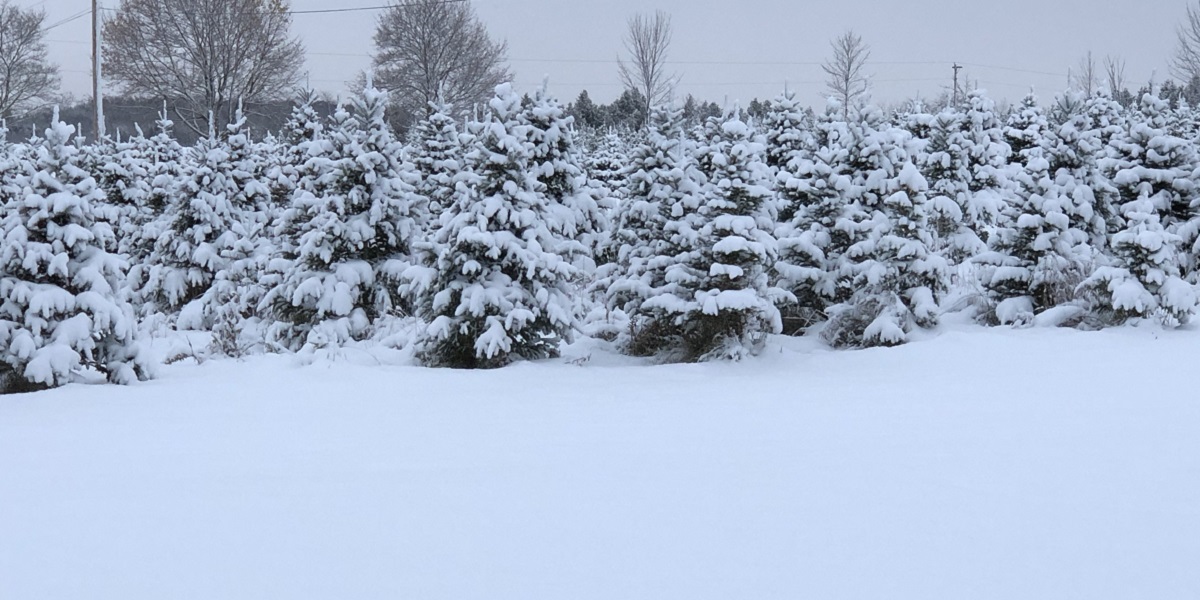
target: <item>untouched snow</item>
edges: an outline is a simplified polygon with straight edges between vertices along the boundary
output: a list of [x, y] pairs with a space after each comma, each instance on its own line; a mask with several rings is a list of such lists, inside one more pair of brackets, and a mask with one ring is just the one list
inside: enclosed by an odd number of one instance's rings
[[1192, 599], [1200, 597], [1200, 397], [1194, 375], [1200, 331], [1161, 332], [1147, 328], [1088, 333], [1051, 329], [953, 331], [899, 348], [851, 352], [826, 352], [807, 340], [774, 339], [766, 356], [739, 364], [650, 366], [614, 355], [595, 342], [580, 343], [564, 359], [481, 373], [370, 365], [370, 357], [298, 367], [285, 356], [164, 367], [159, 380], [131, 387], [78, 385], [32, 396], [0, 397], [0, 598], [25, 599], [688, 599]]

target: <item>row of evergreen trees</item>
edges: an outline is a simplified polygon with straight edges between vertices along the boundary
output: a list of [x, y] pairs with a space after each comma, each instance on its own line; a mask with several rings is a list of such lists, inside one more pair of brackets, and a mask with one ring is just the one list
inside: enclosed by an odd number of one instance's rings
[[385, 121], [386, 94], [370, 87], [324, 119], [302, 98], [279, 137], [251, 140], [242, 114], [191, 149], [176, 144], [164, 115], [155, 135], [83, 145], [60, 123], [39, 139], [3, 146], [0, 280], [0, 385], [10, 389], [59, 385], [88, 367], [122, 383], [152, 374], [136, 340], [139, 326], [210, 330], [216, 352], [303, 351], [371, 338], [395, 318], [418, 317], [416, 356], [426, 365], [477, 368], [557, 355], [559, 344], [578, 330], [613, 339], [627, 353], [681, 361], [742, 357], [760, 349], [768, 333], [818, 331], [834, 347], [900, 345], [917, 329], [935, 327], [953, 289], [988, 324], [1045, 322], [1095, 328], [1151, 317], [1172, 326], [1186, 322], [1195, 308], [1200, 265], [1195, 112], [1146, 95], [1130, 110], [1106, 96], [1064, 95], [1044, 110], [1031, 95], [1010, 115], [1000, 115], [983, 92], [934, 114], [916, 108], [888, 116], [867, 106], [845, 121], [838, 106], [817, 116], [784, 94], [757, 120], [734, 110], [687, 129], [679, 108], [659, 107], [642, 133], [576, 138], [571, 118], [545, 91], [523, 98], [502, 85], [480, 119], [458, 121], [447, 106], [434, 106], [406, 141], [397, 139]]

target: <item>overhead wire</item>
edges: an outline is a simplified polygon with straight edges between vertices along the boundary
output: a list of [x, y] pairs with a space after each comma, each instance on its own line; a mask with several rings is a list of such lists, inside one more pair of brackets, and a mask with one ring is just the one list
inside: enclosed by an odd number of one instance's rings
[[[235, 11], [241, 14], [260, 14], [264, 13], [277, 14], [300, 15], [328, 14], [375, 11], [426, 5], [438, 5], [457, 4], [466, 2], [469, 0], [432, 0], [421, 2], [394, 3], [386, 5], [379, 5], [359, 7], [351, 7], [320, 9], [289, 10], [278, 13], [274, 11], [259, 10]], [[106, 7], [100, 9], [116, 13], [119, 9]]]
[[72, 16], [63, 19], [45, 27], [41, 31], [43, 34], [60, 26], [67, 24], [90, 14], [92, 9], [87, 9]]

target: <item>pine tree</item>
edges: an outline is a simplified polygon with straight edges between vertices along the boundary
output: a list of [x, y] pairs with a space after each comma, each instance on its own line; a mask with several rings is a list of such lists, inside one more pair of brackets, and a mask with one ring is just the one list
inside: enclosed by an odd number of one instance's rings
[[1123, 209], [1126, 228], [1112, 236], [1109, 246], [1114, 260], [1114, 265], [1100, 268], [1080, 286], [1092, 299], [1091, 310], [1103, 324], [1120, 324], [1135, 318], [1154, 318], [1171, 327], [1186, 324], [1195, 310], [1197, 299], [1194, 286], [1179, 277], [1179, 237], [1165, 230], [1160, 222], [1157, 208], [1148, 196], [1125, 203]]
[[808, 112], [795, 98], [795, 94], [789, 92], [780, 95], [769, 103], [763, 125], [766, 132], [765, 162], [769, 168], [778, 171], [786, 168], [788, 164], [801, 155], [812, 152], [813, 143], [811, 129], [813, 123]]
[[672, 107], [658, 107], [652, 113], [646, 139], [631, 151], [624, 175], [626, 183], [608, 252], [614, 259], [599, 269], [593, 288], [603, 306], [628, 318], [628, 328], [620, 333], [618, 344], [624, 352], [638, 356], [653, 356], [681, 346], [681, 333], [672, 314], [648, 303], [658, 296], [669, 293], [680, 283], [667, 280], [667, 272], [680, 260], [695, 248], [696, 228], [683, 226], [695, 220], [702, 198], [700, 183], [703, 179], [696, 166], [691, 141], [684, 135], [681, 109]]
[[[245, 254], [245, 241], [251, 237], [243, 211], [246, 195], [235, 183], [229, 148], [211, 131], [209, 137], [200, 141], [194, 149], [185, 173], [174, 190], [175, 196], [164, 214], [165, 221], [146, 262], [132, 267], [130, 277], [145, 315], [158, 313], [177, 318], [184, 306], [198, 299], [209, 290], [217, 274]], [[185, 325], [204, 325], [203, 306], [197, 306], [197, 314], [189, 316]]]
[[110, 224], [116, 236], [117, 243], [115, 250], [120, 254], [128, 257], [133, 255], [140, 244], [142, 232], [155, 215], [149, 203], [151, 188], [149, 177], [150, 164], [142, 155], [144, 137], [139, 130], [138, 136], [126, 141], [118, 141], [108, 138], [81, 148], [79, 155], [84, 169], [95, 179], [98, 186], [105, 196], [104, 200], [92, 207], [96, 216]]
[[815, 124], [811, 141], [813, 152], [798, 152], [776, 173], [775, 189], [780, 207], [776, 234], [779, 259], [775, 266], [777, 286], [793, 295], [796, 301], [783, 306], [784, 332], [795, 335], [825, 319], [825, 312], [832, 304], [847, 299], [846, 291], [837, 289], [837, 278], [830, 272], [831, 266], [849, 247], [849, 238], [839, 224], [843, 220], [850, 205], [844, 201], [843, 192], [849, 179], [845, 175], [848, 152], [841, 144], [847, 139], [848, 125], [828, 113]]
[[1062, 196], [1070, 199], [1072, 208], [1069, 212], [1071, 226], [1085, 233], [1089, 245], [1098, 251], [1106, 247], [1108, 234], [1113, 231], [1120, 218], [1117, 208], [1118, 192], [1103, 172], [1100, 166], [1105, 150], [1101, 129], [1096, 127], [1087, 111], [1087, 102], [1076, 101], [1069, 103], [1080, 107], [1076, 110], [1062, 115], [1059, 124], [1048, 131], [1042, 142], [1043, 153], [1049, 164], [1049, 173]]
[[694, 239], [693, 250], [684, 254], [685, 258], [668, 268], [665, 280], [676, 285], [643, 305], [663, 313], [679, 329], [681, 358], [687, 362], [726, 358], [738, 359], [761, 351], [767, 334], [781, 331], [780, 314], [774, 303], [784, 300], [785, 292], [769, 286], [768, 271], [776, 261], [776, 242], [773, 233], [775, 206], [762, 144], [755, 142], [752, 131], [735, 111], [725, 116], [719, 128], [711, 135], [707, 151], [713, 173], [702, 190], [703, 202], [692, 220], [667, 222], [667, 232], [677, 223], [679, 236]]
[[1089, 276], [1094, 255], [1090, 245], [1088, 232], [1078, 227], [1087, 221], [1080, 213], [1091, 214], [1091, 204], [1076, 204], [1078, 187], [1066, 166], [1059, 167], [1067, 171], [1057, 178], [1051, 173], [1052, 167], [1040, 147], [1026, 148], [1024, 168], [1015, 175], [1017, 191], [1013, 207], [1015, 216], [1011, 223], [998, 228], [991, 240], [991, 251], [978, 257], [976, 262], [986, 267], [982, 271], [984, 288], [988, 291], [991, 309], [983, 315], [984, 320], [1002, 324], [1029, 324], [1034, 316], [1050, 309], [1074, 301], [1076, 286]]
[[430, 109], [425, 117], [417, 122], [414, 128], [416, 144], [412, 159], [419, 175], [416, 192], [429, 200], [430, 209], [434, 213], [438, 213], [448, 205], [454, 192], [453, 173], [460, 171], [464, 149], [457, 123], [451, 115], [452, 107], [443, 103], [430, 104]]
[[576, 142], [572, 118], [567, 115], [557, 100], [549, 96], [545, 83], [520, 114], [532, 146], [531, 166], [550, 203], [549, 208], [556, 213], [551, 222], [556, 228], [552, 231], [559, 239], [557, 246], [583, 259], [576, 265], [586, 272], [594, 269], [593, 257], [597, 254], [600, 235], [609, 229], [606, 213], [612, 208], [604, 187], [588, 179]]
[[68, 143], [74, 129], [59, 121], [56, 110], [51, 125], [16, 185], [4, 185], [5, 202], [0, 227], [0, 376], [0, 389], [14, 392], [69, 384], [75, 372], [87, 368], [99, 370], [112, 382], [125, 384], [149, 378], [151, 369], [138, 343], [132, 309], [121, 294], [124, 263], [105, 249], [115, 243], [112, 227], [97, 220], [92, 206], [105, 200], [95, 181], [79, 165], [79, 150]]
[[468, 168], [460, 174], [453, 201], [443, 213], [436, 235], [437, 257], [431, 268], [412, 268], [409, 275], [422, 281], [418, 312], [430, 322], [418, 341], [418, 358], [428, 366], [463, 368], [498, 368], [518, 359], [537, 359], [557, 356], [560, 340], [569, 339], [576, 320], [571, 283], [578, 275], [569, 255], [558, 255], [555, 214], [531, 164], [534, 155], [527, 124], [522, 123], [520, 99], [506, 83], [497, 88], [495, 97], [489, 102], [490, 114], [465, 158]]
[[[1172, 135], [1167, 131], [1168, 106], [1155, 96], [1147, 94], [1141, 98], [1136, 112], [1127, 119], [1124, 134], [1112, 137], [1108, 155], [1101, 166], [1117, 190], [1121, 205], [1147, 200], [1152, 204], [1162, 227], [1178, 237], [1183, 253], [1177, 266], [1182, 267], [1184, 277], [1193, 278], [1199, 263], [1195, 249], [1198, 239], [1197, 203], [1199, 198], [1192, 176], [1197, 161], [1194, 149], [1187, 141]], [[1140, 217], [1139, 223], [1126, 225], [1126, 229], [1147, 226], [1144, 218]], [[1123, 208], [1122, 213], [1131, 212]]]
[[930, 251], [932, 240], [927, 228], [928, 184], [907, 153], [907, 132], [886, 125], [877, 110], [866, 108], [856, 122], [848, 124], [846, 141], [850, 181], [841, 185], [847, 206], [845, 215], [836, 225], [848, 238], [850, 245], [831, 266], [841, 289], [850, 290], [849, 299], [828, 309], [830, 321], [822, 332], [823, 338], [834, 346], [890, 346], [904, 343], [914, 328], [937, 325], [939, 296], [947, 288], [948, 266], [944, 258]]
[[295, 247], [285, 248], [283, 273], [261, 302], [274, 321], [268, 334], [272, 340], [292, 350], [365, 338], [376, 319], [405, 309], [393, 274], [407, 267], [412, 244], [427, 219], [426, 201], [413, 188], [415, 166], [401, 160], [400, 143], [392, 136], [384, 116], [388, 95], [369, 86], [352, 101], [352, 107], [339, 107], [332, 120], [328, 141], [312, 140], [305, 152], [310, 156], [291, 205], [277, 226], [277, 236], [297, 239]]
[[926, 160], [921, 171], [929, 183], [931, 197], [930, 218], [935, 237], [935, 247], [953, 264], [958, 264], [984, 251], [991, 232], [1000, 222], [1005, 203], [1004, 189], [1007, 185], [1004, 175], [1012, 150], [1004, 140], [1003, 128], [995, 113], [994, 103], [981, 90], [971, 93], [965, 112], [950, 106], [940, 113], [934, 123]]
[[1010, 148], [1013, 157], [1026, 161], [1030, 151], [1040, 147], [1049, 127], [1048, 120], [1038, 103], [1036, 95], [1032, 91], [1023, 98], [1020, 105], [1009, 117], [1003, 130], [1004, 138]]
[[286, 210], [296, 189], [304, 165], [309, 157], [305, 152], [311, 148], [311, 144], [323, 136], [323, 122], [315, 107], [320, 98], [314, 90], [304, 90], [294, 98], [291, 113], [281, 129], [279, 138], [273, 146], [275, 150], [273, 158], [269, 163], [266, 175], [266, 182], [270, 190], [273, 204], [281, 212]]

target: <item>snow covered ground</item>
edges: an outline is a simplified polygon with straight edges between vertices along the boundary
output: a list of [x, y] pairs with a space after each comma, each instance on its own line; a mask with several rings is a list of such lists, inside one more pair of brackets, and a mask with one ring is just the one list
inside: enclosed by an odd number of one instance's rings
[[597, 343], [577, 344], [564, 359], [488, 372], [458, 372], [371, 364], [374, 358], [352, 356], [302, 367], [286, 356], [163, 367], [160, 380], [131, 387], [79, 385], [31, 396], [0, 397], [0, 598], [9, 599], [720, 599], [1194, 599], [1200, 597], [1200, 404], [1196, 373], [1200, 331], [1117, 330], [1105, 331], [953, 329], [902, 348], [852, 352], [825, 351], [809, 340], [774, 339], [766, 356], [738, 364], [652, 366], [616, 356]]

